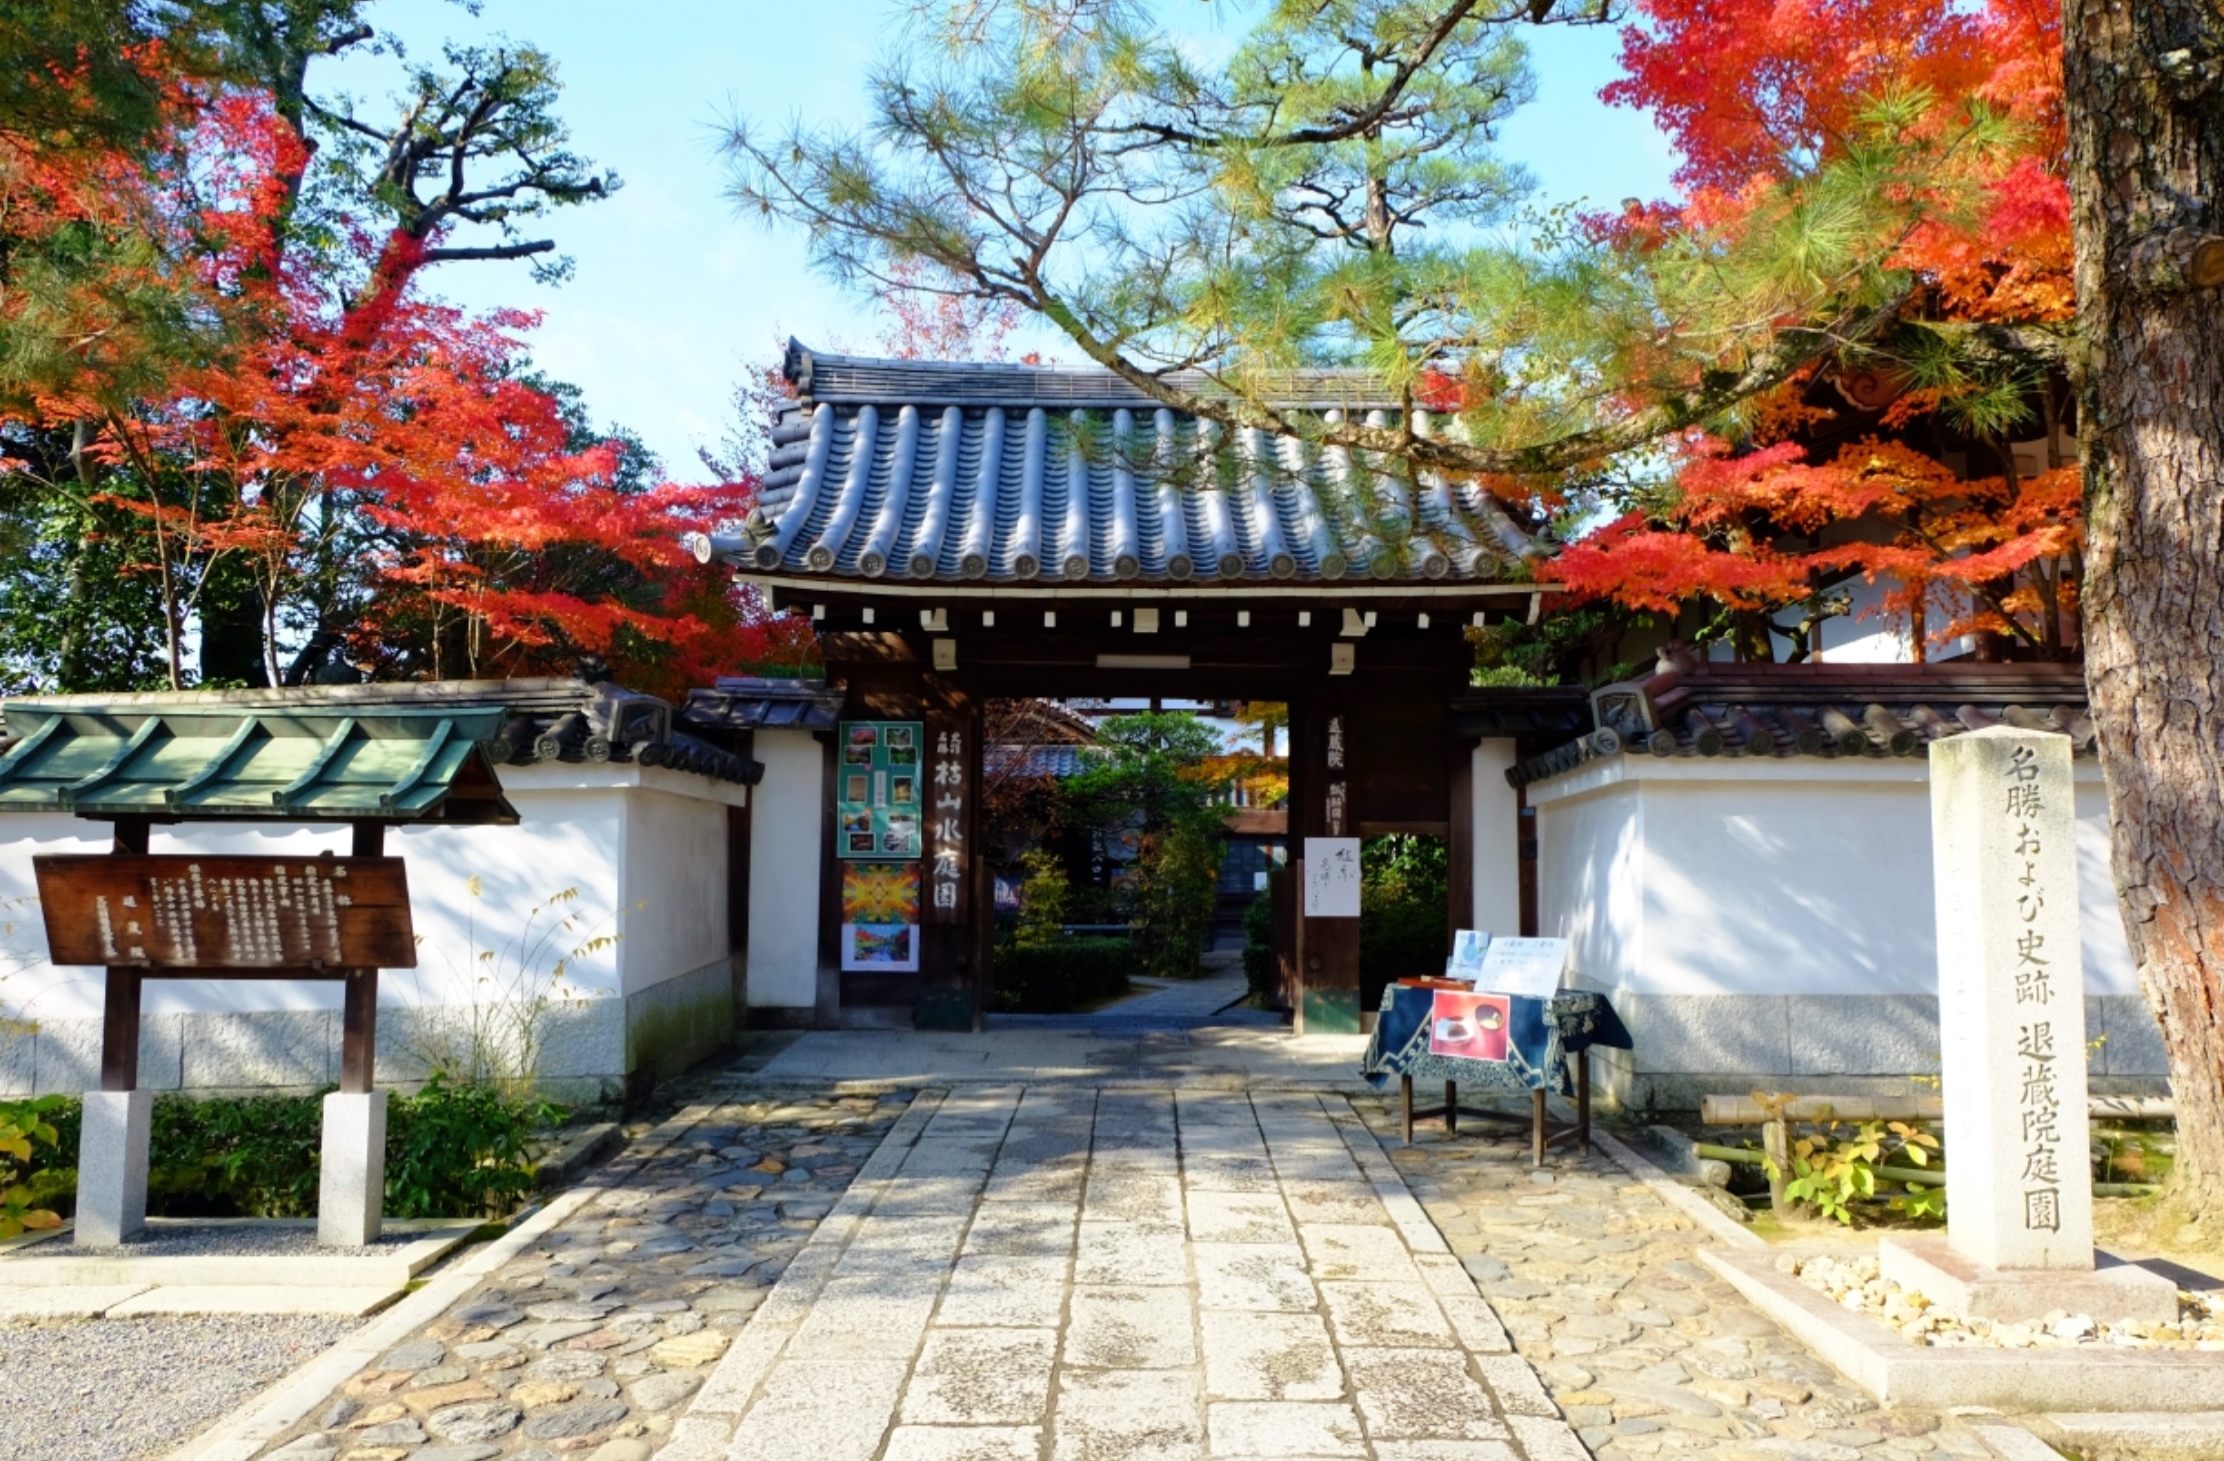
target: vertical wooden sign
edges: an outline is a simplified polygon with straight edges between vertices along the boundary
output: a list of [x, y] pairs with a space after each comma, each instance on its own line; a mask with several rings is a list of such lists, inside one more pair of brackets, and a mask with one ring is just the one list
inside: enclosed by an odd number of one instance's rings
[[923, 900], [923, 919], [929, 925], [952, 926], [969, 924], [973, 897], [970, 876], [972, 822], [976, 792], [972, 772], [971, 718], [937, 711], [927, 721], [928, 761], [926, 794], [927, 874]]

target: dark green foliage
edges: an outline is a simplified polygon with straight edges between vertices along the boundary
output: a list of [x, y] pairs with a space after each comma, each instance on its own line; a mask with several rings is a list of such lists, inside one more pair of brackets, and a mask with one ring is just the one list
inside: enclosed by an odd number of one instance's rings
[[1605, 663], [1607, 657], [1632, 627], [1646, 626], [1651, 620], [1609, 603], [1591, 603], [1578, 608], [1553, 610], [1533, 625], [1511, 619], [1467, 633], [1476, 651], [1475, 683], [1482, 686], [1507, 687], [1605, 683], [1629, 676], [1630, 666]]
[[1001, 943], [992, 954], [993, 1008], [1005, 1012], [1058, 1013], [1099, 1002], [1125, 992], [1139, 956], [1132, 942], [1122, 938], [1071, 938], [1047, 947], [1023, 947]]
[[1191, 815], [1170, 823], [1161, 831], [1144, 836], [1133, 882], [1137, 946], [1146, 972], [1160, 978], [1193, 978], [1201, 975], [1200, 954], [1211, 935], [1217, 904], [1222, 844], [1216, 822], [1207, 815]]
[[385, 1212], [391, 1217], [496, 1216], [511, 1211], [534, 1186], [533, 1168], [527, 1159], [527, 1143], [534, 1131], [561, 1120], [562, 1109], [546, 1102], [513, 1100], [484, 1085], [449, 1085], [437, 1074], [417, 1096], [395, 1098], [389, 1108]]
[[200, 1100], [171, 1094], [154, 1102], [149, 1177], [149, 1212], [167, 1216], [225, 1216], [306, 1217], [315, 1215], [320, 1151], [321, 1106], [315, 1098], [272, 1096]]
[[1222, 751], [1213, 729], [1188, 712], [1158, 712], [1106, 717], [1097, 730], [1097, 750], [1083, 771], [1064, 782], [1060, 790], [1071, 821], [1092, 826], [1110, 826], [1139, 820], [1147, 831], [1198, 816], [1217, 785], [1200, 771], [1205, 762]]
[[[1042, 786], [990, 839], [991, 843], [1015, 833], [1038, 844], [1023, 865], [1030, 889], [1047, 888], [1051, 861], [1063, 868], [1057, 918], [1064, 925], [1132, 927], [1134, 943], [1120, 942], [1131, 966], [1159, 977], [1195, 978], [1217, 906], [1223, 810], [1211, 800], [1226, 780], [1213, 764], [1221, 753], [1217, 734], [1189, 712], [1154, 712], [1105, 718], [1080, 773]], [[1046, 937], [1039, 919], [1028, 926], [1021, 941], [1032, 943]]]
[[[149, 1211], [153, 1216], [304, 1217], [315, 1216], [322, 1115], [321, 1095], [203, 1098], [163, 1095], [154, 1104], [150, 1144]], [[396, 1218], [500, 1216], [514, 1209], [535, 1184], [528, 1146], [533, 1134], [562, 1120], [562, 1109], [544, 1102], [512, 1100], [483, 1085], [452, 1085], [437, 1077], [418, 1094], [389, 1097], [385, 1215]], [[74, 1197], [82, 1104], [75, 1098], [55, 1096], [33, 1103], [56, 1132], [54, 1145], [37, 1147], [28, 1163], [14, 1164], [0, 1153], [0, 1188], [19, 1182], [43, 1200], [66, 1209]]]
[[1448, 855], [1445, 843], [1437, 838], [1397, 834], [1368, 839], [1362, 846], [1362, 917], [1360, 935], [1361, 1008], [1377, 1009], [1385, 986], [1397, 978], [1441, 975], [1447, 951]]
[[1271, 1008], [1278, 1000], [1278, 972], [1273, 945], [1274, 911], [1271, 892], [1254, 899], [1244, 914], [1245, 943], [1243, 962], [1250, 997], [1254, 1003]]

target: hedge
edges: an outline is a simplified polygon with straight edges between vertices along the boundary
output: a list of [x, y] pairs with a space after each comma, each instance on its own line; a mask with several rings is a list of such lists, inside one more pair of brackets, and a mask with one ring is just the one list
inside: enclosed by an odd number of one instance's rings
[[995, 1009], [1009, 1012], [1062, 1013], [1111, 998], [1128, 990], [1130, 974], [1137, 964], [1137, 952], [1129, 940], [1122, 938], [1086, 937], [1070, 938], [1046, 947], [997, 946], [992, 953], [992, 974]]
[[[166, 1093], [155, 1100], [150, 1135], [148, 1205], [149, 1215], [176, 1217], [314, 1217], [321, 1146], [322, 1095], [194, 1098]], [[533, 1190], [534, 1168], [529, 1148], [535, 1132], [563, 1119], [562, 1109], [544, 1103], [513, 1100], [486, 1086], [449, 1084], [436, 1077], [419, 1094], [389, 1096], [385, 1214], [395, 1218], [503, 1216]], [[73, 1206], [82, 1103], [75, 1098], [48, 1099], [45, 1119], [57, 1131], [54, 1146], [36, 1145], [27, 1161], [0, 1154], [0, 1187], [20, 1181], [64, 1212]]]

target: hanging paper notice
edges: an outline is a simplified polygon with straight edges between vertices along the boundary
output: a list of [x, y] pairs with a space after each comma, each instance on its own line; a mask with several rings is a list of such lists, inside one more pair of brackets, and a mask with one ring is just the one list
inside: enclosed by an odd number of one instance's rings
[[1304, 915], [1310, 918], [1356, 918], [1360, 916], [1360, 840], [1356, 838], [1307, 837], [1303, 847]]
[[1491, 941], [1475, 981], [1479, 989], [1538, 998], [1549, 998], [1558, 992], [1569, 954], [1568, 940], [1555, 938], [1496, 938]]
[[920, 864], [849, 862], [842, 869], [841, 969], [852, 972], [915, 972], [919, 969]]
[[922, 774], [923, 726], [917, 722], [844, 722], [840, 724], [842, 759], [838, 778], [839, 854], [846, 859], [916, 859], [921, 856]]

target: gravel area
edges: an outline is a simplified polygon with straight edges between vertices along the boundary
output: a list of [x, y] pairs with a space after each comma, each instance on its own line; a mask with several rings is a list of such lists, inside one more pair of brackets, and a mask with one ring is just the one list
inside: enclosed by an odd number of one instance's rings
[[375, 1244], [361, 1247], [322, 1247], [316, 1241], [316, 1222], [307, 1220], [299, 1224], [197, 1222], [182, 1220], [153, 1220], [141, 1235], [119, 1246], [93, 1250], [76, 1246], [67, 1235], [33, 1244], [12, 1254], [7, 1261], [85, 1256], [89, 1250], [103, 1256], [132, 1258], [312, 1256], [323, 1257], [389, 1256], [430, 1235], [422, 1232], [396, 1231], [383, 1234]]
[[1880, 1407], [1695, 1260], [1713, 1241], [1687, 1217], [1598, 1153], [1555, 1152], [1543, 1174], [1531, 1172], [1527, 1128], [1467, 1122], [1450, 1142], [1434, 1122], [1417, 1129], [1414, 1147], [1399, 1146], [1395, 1103], [1377, 1098], [1354, 1102], [1504, 1323], [1518, 1353], [1535, 1365], [1556, 1402], [1598, 1461], [1675, 1456], [1725, 1461], [1932, 1461], [1992, 1454], [1957, 1418], [1925, 1410]]
[[12, 1461], [132, 1461], [165, 1455], [265, 1387], [341, 1339], [360, 1321], [342, 1318], [255, 1316], [152, 1317], [0, 1325], [0, 1416], [5, 1416], [6, 1456]]
[[2092, 1316], [2059, 1309], [2035, 1321], [2017, 1323], [1979, 1318], [1962, 1320], [1934, 1307], [1927, 1297], [1881, 1276], [1879, 1260], [1873, 1257], [1781, 1256], [1776, 1266], [1852, 1311], [1865, 1313], [1917, 1345], [1931, 1347], [2173, 1349], [2224, 1352], [2224, 1292], [2179, 1290], [2179, 1319], [2172, 1323], [2138, 1320], [2110, 1323], [2096, 1322]]

